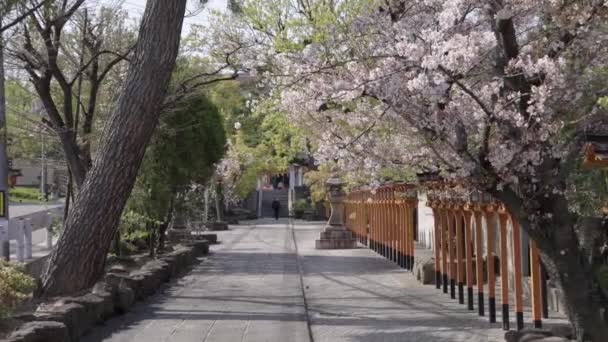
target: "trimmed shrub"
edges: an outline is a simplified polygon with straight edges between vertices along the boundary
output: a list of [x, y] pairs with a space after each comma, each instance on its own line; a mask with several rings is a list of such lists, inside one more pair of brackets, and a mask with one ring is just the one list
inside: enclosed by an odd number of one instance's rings
[[35, 280], [31, 277], [25, 274], [21, 266], [0, 260], [0, 319], [6, 317], [17, 305], [20, 301], [24, 300], [35, 287]]

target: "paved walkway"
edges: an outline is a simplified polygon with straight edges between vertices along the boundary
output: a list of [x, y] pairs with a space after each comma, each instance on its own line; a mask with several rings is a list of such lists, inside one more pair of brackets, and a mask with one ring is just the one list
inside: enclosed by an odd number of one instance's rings
[[[414, 279], [412, 275], [366, 249], [321, 251], [314, 250], [314, 243], [322, 224], [296, 223], [292, 230], [287, 220], [274, 221], [262, 220], [248, 226], [237, 226], [226, 232], [220, 232], [219, 237], [222, 243], [212, 247], [212, 254], [186, 276], [146, 302], [138, 304], [130, 313], [113, 319], [84, 338], [85, 342], [107, 341], [116, 342], [194, 341], [219, 342], [246, 341], [309, 342], [311, 333], [314, 341], [460, 341], [473, 342], [503, 341], [504, 333], [498, 324], [492, 325], [441, 293], [432, 286], [423, 286]], [[301, 283], [304, 287], [305, 298], [302, 294]]]

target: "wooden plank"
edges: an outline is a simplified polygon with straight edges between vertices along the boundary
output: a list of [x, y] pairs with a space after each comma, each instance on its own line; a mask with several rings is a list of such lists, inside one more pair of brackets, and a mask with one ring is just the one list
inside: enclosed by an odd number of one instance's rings
[[511, 219], [512, 224], [513, 250], [514, 276], [515, 300], [515, 309], [517, 330], [521, 330], [524, 326], [523, 313], [523, 302], [522, 298], [523, 294], [522, 287], [522, 281], [521, 240], [520, 227], [517, 221], [512, 216]]
[[461, 208], [456, 208], [455, 212], [456, 244], [456, 255], [457, 259], [456, 266], [457, 277], [458, 287], [458, 299], [460, 304], [464, 304], [464, 269], [463, 260], [464, 256], [463, 245], [463, 236], [462, 232], [463, 228], [463, 214]]
[[484, 213], [486, 219], [487, 235], [486, 233], [487, 239], [486, 243], [487, 249], [487, 253], [486, 262], [487, 266], [488, 288], [488, 302], [489, 320], [492, 324], [496, 322], [496, 313], [495, 290], [495, 281], [494, 258], [493, 254], [494, 248], [494, 213], [490, 210], [486, 209]]
[[415, 259], [415, 226], [414, 217], [416, 206], [416, 204], [411, 201], [409, 207], [409, 212], [410, 234], [410, 241], [409, 239], [410, 247], [410, 270], [413, 270]]
[[442, 270], [443, 276], [442, 280], [443, 290], [444, 293], [448, 293], [448, 261], [447, 252], [448, 242], [447, 231], [448, 233], [447, 224], [447, 212], [445, 208], [439, 211], [440, 215], [441, 229], [441, 236]]
[[450, 296], [453, 300], [456, 298], [455, 291], [456, 273], [456, 269], [455, 264], [456, 264], [455, 241], [455, 215], [453, 209], [450, 207], [448, 210], [448, 225], [447, 223], [448, 231], [448, 250], [449, 258], [450, 280]]
[[467, 305], [469, 310], [474, 310], [473, 285], [473, 275], [472, 254], [472, 250], [473, 246], [471, 236], [471, 224], [472, 212], [468, 210], [464, 212], [464, 232], [465, 254], [466, 284], [467, 282], [467, 298], [468, 302]]
[[507, 223], [508, 215], [504, 213], [500, 213], [499, 216], [500, 252], [500, 264], [501, 286], [502, 319], [503, 330], [509, 330], [510, 327], [509, 322], [509, 295], [508, 272], [507, 227]]
[[434, 254], [435, 282], [436, 288], [439, 289], [441, 288], [441, 272], [440, 245], [441, 247], [440, 238], [440, 222], [439, 224], [440, 215], [438, 209], [434, 207], [433, 209], [434, 227]]
[[483, 265], [482, 242], [482, 213], [476, 210], [474, 214], [475, 218], [475, 243], [476, 265], [476, 278], [478, 293], [478, 312], [479, 316], [484, 316], [485, 312], [484, 293], [484, 284]]
[[535, 241], [530, 241], [530, 262], [532, 298], [532, 315], [533, 323], [535, 328], [541, 328], [542, 324], [542, 307], [540, 273], [541, 273], [538, 251]]

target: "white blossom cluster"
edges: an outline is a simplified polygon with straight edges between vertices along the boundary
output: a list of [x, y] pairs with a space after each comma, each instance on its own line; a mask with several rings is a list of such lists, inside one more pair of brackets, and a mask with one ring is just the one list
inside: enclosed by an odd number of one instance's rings
[[[562, 132], [569, 119], [586, 115], [579, 113], [566, 113], [575, 102], [567, 100], [574, 90], [573, 85], [593, 72], [594, 65], [582, 66], [572, 63], [573, 53], [586, 54], [587, 61], [599, 63], [608, 45], [607, 35], [596, 34], [607, 14], [599, 2], [587, 1], [585, 6], [567, 1], [514, 0], [499, 2], [468, 0], [410, 0], [392, 1], [390, 9], [384, 1], [369, 1], [352, 16], [323, 28], [330, 33], [324, 41], [312, 42], [300, 51], [284, 53], [275, 57], [272, 81], [281, 89], [281, 104], [295, 121], [315, 132], [318, 160], [336, 160], [348, 169], [359, 171], [363, 168], [373, 175], [381, 167], [391, 163], [417, 165], [424, 162], [444, 167], [458, 177], [490, 172], [498, 177], [502, 185], [517, 185], [522, 174], [532, 179], [540, 166], [548, 158], [562, 158], [565, 148]], [[574, 38], [563, 39], [566, 34]]]
[[[282, 32], [248, 20], [226, 19], [213, 29], [220, 31], [225, 50], [238, 49], [244, 65], [254, 68], [262, 66], [265, 85], [279, 91], [282, 109], [290, 115], [290, 119], [306, 128], [316, 146], [315, 157], [319, 162], [336, 161], [345, 170], [374, 177], [381, 168], [388, 165], [408, 165], [415, 168], [440, 167], [459, 177], [484, 174], [493, 176], [500, 185], [520, 186], [524, 177], [528, 183], [540, 182], [539, 168], [547, 160], [564, 158], [570, 142], [564, 135], [564, 129], [592, 113], [593, 97], [588, 85], [593, 84], [598, 66], [606, 66], [608, 47], [607, 9], [604, 1], [530, 0], [487, 1], [483, 0], [371, 0], [333, 1], [333, 20], [315, 20], [298, 12], [297, 1], [273, 0], [271, 5], [259, 0], [247, 0], [246, 4], [255, 4], [257, 19], [285, 23]], [[285, 47], [285, 40], [300, 44], [302, 48]]]

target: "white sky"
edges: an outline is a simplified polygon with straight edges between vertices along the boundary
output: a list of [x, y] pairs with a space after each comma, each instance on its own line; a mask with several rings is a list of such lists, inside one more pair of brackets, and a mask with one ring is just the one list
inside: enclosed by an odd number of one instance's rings
[[[118, 3], [122, 2], [122, 7], [128, 11], [130, 16], [134, 18], [139, 18], [142, 16], [147, 0], [87, 0], [87, 7], [94, 7], [101, 4], [110, 5], [115, 5]], [[227, 0], [209, 0], [209, 1], [204, 10], [193, 16], [186, 17], [184, 21], [184, 26], [182, 34], [188, 33], [190, 25], [195, 24], [206, 24], [209, 13], [212, 10], [225, 10], [227, 5]], [[188, 11], [192, 11], [197, 8], [198, 0], [188, 0]], [[170, 0], [161, 0], [164, 1], [172, 1]]]

